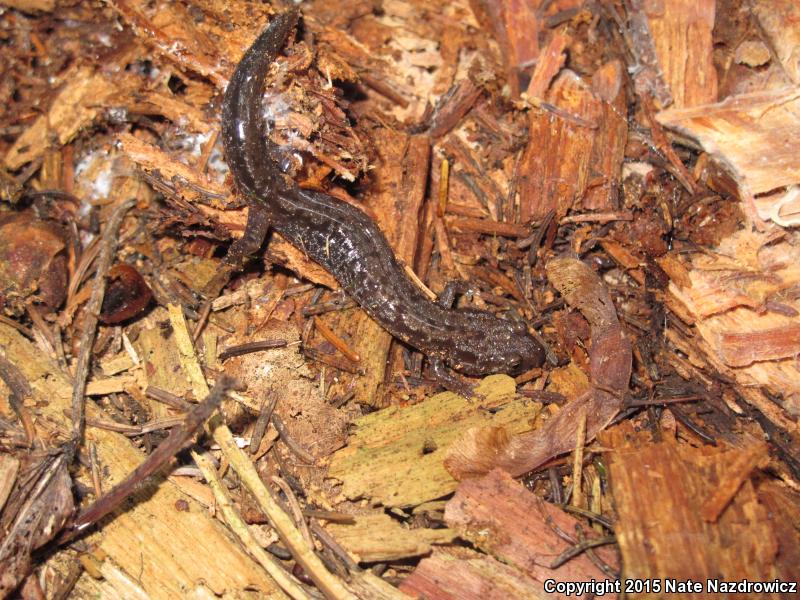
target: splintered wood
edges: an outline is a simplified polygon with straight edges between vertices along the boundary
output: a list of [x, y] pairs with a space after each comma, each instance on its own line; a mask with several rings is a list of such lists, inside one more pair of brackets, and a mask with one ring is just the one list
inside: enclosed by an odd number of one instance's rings
[[[749, 451], [704, 447], [698, 449], [668, 437], [659, 443], [649, 443], [647, 434], [634, 434], [630, 426], [621, 426], [602, 435], [603, 442], [611, 447], [610, 478], [618, 516], [616, 531], [627, 579], [670, 579], [699, 581], [704, 584], [703, 598], [727, 598], [727, 594], [713, 592], [704, 585], [710, 576], [725, 581], [770, 581], [795, 577], [797, 565], [790, 561], [799, 549], [796, 536], [786, 546], [779, 543], [779, 532], [785, 525], [759, 501], [762, 489], [753, 467], [767, 458], [762, 445], [751, 457]], [[669, 594], [659, 593], [646, 594], [641, 597], [696, 598], [694, 593]], [[778, 595], [749, 593], [742, 596], [750, 598], [776, 597]]]
[[[252, 586], [268, 596], [278, 598], [283, 596], [272, 580], [233, 542], [220, 525], [193, 499], [185, 495], [170, 481], [161, 477], [146, 483], [134, 496], [130, 505], [119, 511], [113, 520], [104, 527], [101, 534], [93, 534], [88, 539], [97, 546], [98, 557], [107, 556], [109, 570], [118, 569], [124, 581], [130, 574], [137, 574], [136, 593], [155, 598], [175, 598], [190, 590], [200, 593], [222, 594]], [[70, 424], [63, 411], [68, 409], [72, 386], [63, 373], [15, 330], [0, 322], [0, 345], [6, 353], [24, 372], [43, 411], [38, 427], [57, 435], [64, 435]], [[88, 440], [95, 445], [104, 470], [102, 481], [106, 489], [124, 478], [142, 461], [142, 455], [124, 435], [103, 429], [89, 427], [87, 431]], [[104, 594], [115, 595], [120, 582], [116, 577], [108, 577], [102, 587]], [[87, 408], [89, 417], [99, 414], [90, 403]], [[187, 510], [179, 510], [180, 503], [187, 505]], [[191, 562], [183, 560], [184, 556], [192, 556]]]
[[560, 509], [530, 494], [507, 474], [496, 469], [484, 477], [463, 482], [447, 505], [445, 519], [448, 525], [456, 529], [462, 537], [484, 551], [486, 555], [448, 550], [440, 551], [423, 560], [413, 574], [402, 583], [401, 590], [432, 600], [455, 598], [485, 598], [487, 591], [490, 598], [566, 598], [566, 596], [545, 591], [544, 581], [585, 581], [614, 578], [619, 567], [615, 553], [608, 548], [600, 546], [566, 563], [556, 564], [560, 555], [569, 549], [570, 543], [565, 537], [574, 536], [590, 543], [601, 539], [592, 530], [583, 530], [580, 522]]
[[523, 222], [542, 219], [550, 210], [555, 210], [558, 219], [574, 208], [605, 209], [613, 207], [627, 132], [627, 125], [620, 112], [625, 102], [621, 64], [612, 61], [600, 69], [590, 84], [576, 74], [566, 70], [559, 75], [545, 96], [546, 101], [555, 108], [544, 107], [530, 112], [530, 139], [520, 166], [520, 218]]
[[661, 123], [697, 140], [712, 156], [729, 168], [739, 184], [744, 198], [788, 185], [800, 183], [800, 159], [796, 150], [795, 141], [800, 134], [800, 87], [785, 89], [737, 96], [715, 104], [663, 111], [657, 117]]
[[491, 376], [483, 381], [476, 391], [487, 397], [481, 404], [485, 410], [491, 410], [494, 414], [476, 412], [457, 395], [450, 392], [439, 394], [414, 406], [387, 408], [356, 420], [356, 429], [347, 446], [333, 455], [328, 475], [342, 481], [342, 493], [349, 498], [368, 498], [372, 503], [387, 506], [411, 506], [444, 496], [455, 489], [457, 482], [445, 469], [442, 461], [451, 443], [467, 429], [480, 425], [506, 428], [512, 434], [527, 430], [539, 411], [540, 404], [514, 397], [514, 381], [505, 376]]
[[[672, 257], [660, 262], [671, 278], [669, 290], [675, 301], [677, 312], [696, 327], [700, 337], [693, 339], [684, 338], [676, 330], [669, 333], [680, 348], [692, 348], [691, 355], [702, 354], [720, 370], [736, 378], [745, 390], [759, 384], [781, 398], [780, 405], [792, 415], [800, 414], [800, 369], [796, 357], [800, 351], [800, 305], [796, 292], [800, 279], [800, 266], [797, 260], [800, 248], [796, 235], [778, 236], [749, 231], [741, 231], [721, 242], [716, 251], [692, 255], [690, 260], [679, 261]], [[775, 415], [786, 425], [792, 421]], [[790, 423], [790, 430], [797, 432], [796, 425]]]
[[659, 66], [665, 82], [671, 93], [672, 106], [678, 108], [714, 102], [717, 98], [717, 78], [712, 59], [712, 31], [715, 20], [716, 0], [666, 0], [662, 1], [636, 0], [632, 5], [645, 13]]

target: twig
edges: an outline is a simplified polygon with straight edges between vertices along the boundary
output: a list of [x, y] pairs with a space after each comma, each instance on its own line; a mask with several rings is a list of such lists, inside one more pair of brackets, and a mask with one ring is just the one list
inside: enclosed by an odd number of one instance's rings
[[289, 344], [286, 340], [261, 340], [263, 341], [252, 342], [229, 347], [222, 351], [218, 356], [218, 361], [224, 361], [230, 358], [260, 351], [285, 347]]
[[100, 475], [100, 467], [98, 458], [96, 445], [93, 443], [89, 443], [89, 459], [91, 470], [92, 483], [94, 488], [95, 498], [100, 498], [102, 495], [102, 485]]
[[588, 549], [604, 545], [616, 543], [616, 536], [604, 536], [606, 537], [587, 539], [582, 541], [568, 548], [557, 557], [553, 561], [549, 566], [550, 569], [556, 569], [558, 568], [574, 557], [584, 552]]
[[313, 519], [311, 522], [311, 529], [320, 541], [332, 551], [335, 556], [341, 560], [348, 570], [357, 572], [361, 570], [358, 565], [349, 554], [323, 526]]
[[86, 315], [80, 339], [80, 351], [77, 363], [72, 398], [72, 440], [76, 449], [83, 437], [84, 423], [84, 400], [93, 346], [96, 334], [99, 313], [102, 305], [106, 287], [106, 275], [116, 252], [118, 240], [118, 233], [124, 217], [128, 210], [134, 206], [136, 199], [129, 199], [119, 204], [112, 214], [103, 233], [92, 292], [91, 296], [86, 308]]
[[629, 221], [633, 220], [633, 214], [629, 211], [588, 213], [568, 215], [561, 218], [559, 222], [562, 225], [570, 223], [578, 223], [591, 222], [604, 223], [614, 221]]
[[181, 397], [164, 390], [149, 385], [145, 390], [145, 395], [161, 403], [178, 410], [185, 411], [191, 408], [192, 404]]
[[271, 418], [271, 422], [279, 434], [281, 439], [291, 452], [307, 465], [313, 465], [316, 461], [309, 451], [302, 447], [289, 433], [281, 418], [277, 414], [272, 414]]
[[333, 331], [320, 317], [313, 317], [314, 326], [325, 339], [329, 342], [346, 358], [352, 362], [359, 363], [361, 359], [359, 355], [353, 350], [349, 346], [345, 341], [333, 332]]
[[[219, 416], [215, 416], [209, 423], [208, 427], [223, 456], [239, 476], [240, 480], [251, 493], [281, 539], [296, 561], [311, 578], [326, 598], [337, 600], [356, 600], [355, 596], [345, 587], [344, 583], [328, 571], [314, 552], [307, 544], [291, 519], [272, 497], [251, 460], [238, 446], [232, 433]], [[180, 305], [169, 304], [168, 311], [182, 367], [189, 378], [196, 396], [203, 396], [208, 388], [196, 356]]]
[[444, 158], [441, 163], [441, 169], [440, 174], [438, 194], [437, 215], [440, 219], [443, 218], [447, 207], [450, 163], [448, 159]]
[[268, 400], [265, 399], [260, 412], [253, 429], [249, 446], [251, 454], [255, 455], [259, 449], [265, 432], [273, 414], [278, 398], [277, 394], [272, 394], [272, 397]]
[[576, 445], [574, 453], [573, 472], [573, 486], [572, 505], [578, 507], [583, 508], [582, 474], [586, 432], [587, 416], [585, 412], [581, 412], [579, 418], [578, 427], [576, 435]]
[[232, 531], [239, 537], [245, 548], [251, 555], [289, 596], [296, 600], [307, 600], [311, 598], [286, 570], [258, 544], [241, 516], [233, 506], [227, 493], [218, 476], [212, 461], [206, 456], [193, 451], [192, 456], [212, 490], [217, 504], [226, 522]]
[[186, 444], [196, 431], [209, 417], [222, 399], [226, 391], [234, 386], [235, 379], [223, 376], [217, 382], [206, 398], [186, 415], [183, 425], [174, 428], [166, 439], [133, 471], [123, 480], [79, 515], [60, 537], [59, 542], [63, 543], [71, 540], [85, 529], [117, 508], [134, 490], [142, 481], [157, 471]]
[[279, 487], [286, 497], [287, 502], [293, 514], [295, 522], [309, 546], [313, 547], [314, 542], [303, 514], [302, 508], [296, 496], [290, 486], [284, 479], [278, 476], [273, 476], [272, 481]]
[[602, 515], [586, 509], [561, 503], [554, 503], [566, 512], [581, 516], [589, 520], [600, 524], [607, 529], [612, 532], [614, 531], [614, 523], [606, 517]]
[[717, 444], [715, 437], [710, 433], [691, 419], [677, 404], [672, 404], [669, 409], [675, 418], [683, 425], [697, 436], [704, 442], [715, 447]]

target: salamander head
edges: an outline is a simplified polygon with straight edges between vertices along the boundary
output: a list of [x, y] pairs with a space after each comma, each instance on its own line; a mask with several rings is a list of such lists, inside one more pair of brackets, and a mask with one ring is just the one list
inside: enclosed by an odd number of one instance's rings
[[467, 375], [485, 375], [497, 373], [516, 375], [539, 366], [543, 363], [545, 353], [541, 344], [528, 334], [524, 324], [500, 319], [490, 314], [479, 311], [471, 311], [470, 328], [456, 339], [446, 358], [447, 365]]

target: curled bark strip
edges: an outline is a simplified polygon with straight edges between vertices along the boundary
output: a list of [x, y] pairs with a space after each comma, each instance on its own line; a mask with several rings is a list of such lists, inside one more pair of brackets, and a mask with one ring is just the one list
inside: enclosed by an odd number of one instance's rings
[[631, 347], [620, 326], [612, 300], [599, 278], [589, 267], [577, 259], [562, 258], [551, 260], [547, 266], [548, 278], [563, 296], [566, 302], [580, 311], [591, 325], [590, 375], [592, 387], [589, 391], [573, 399], [539, 429], [511, 436], [502, 428], [473, 428], [453, 445], [445, 461], [445, 468], [457, 479], [480, 475], [497, 466], [516, 476], [534, 470], [549, 460], [573, 449], [581, 414], [586, 414], [586, 442], [590, 441], [611, 422], [622, 406], [623, 398], [631, 374], [632, 356]]

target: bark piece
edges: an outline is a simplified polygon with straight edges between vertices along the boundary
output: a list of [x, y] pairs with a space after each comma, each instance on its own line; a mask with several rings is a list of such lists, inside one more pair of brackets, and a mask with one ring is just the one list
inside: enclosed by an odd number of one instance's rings
[[575, 73], [567, 70], [562, 72], [555, 80], [545, 100], [558, 108], [560, 114], [556, 115], [549, 111], [531, 111], [529, 140], [519, 167], [520, 221], [524, 223], [541, 219], [551, 211], [555, 211], [557, 220], [564, 216], [583, 196], [589, 177], [589, 162], [595, 132], [602, 110], [600, 100], [593, 95], [588, 85]]
[[414, 571], [400, 586], [400, 590], [418, 599], [436, 600], [505, 600], [509, 598], [542, 599], [550, 599], [555, 597], [545, 593], [533, 580], [517, 570], [487, 556], [468, 551], [436, 550], [430, 558], [423, 559]]
[[795, 87], [736, 96], [719, 103], [682, 109], [672, 109], [660, 112], [656, 117], [660, 123], [698, 141], [713, 158], [728, 168], [739, 186], [740, 196], [744, 199], [788, 185], [800, 183], [800, 159], [794, 142], [800, 135], [800, 88]]
[[[669, 438], [659, 443], [649, 443], [646, 435], [635, 435], [631, 426], [626, 424], [609, 431], [601, 438], [604, 444], [612, 447], [609, 467], [612, 493], [619, 517], [615, 528], [627, 579], [690, 579], [705, 583], [708, 578], [729, 581], [770, 581], [780, 574], [773, 568], [777, 552], [777, 541], [767, 511], [758, 501], [752, 484], [746, 480], [715, 523], [705, 521], [699, 508], [713, 496], [730, 466], [736, 463], [743, 451], [692, 447]], [[648, 597], [691, 598], [694, 594], [656, 594]], [[704, 598], [723, 598], [729, 596], [704, 589]], [[778, 596], [747, 594], [751, 599]]]
[[5, 167], [10, 170], [15, 170], [27, 163], [41, 157], [51, 144], [51, 138], [57, 139], [59, 144], [63, 145], [72, 140], [75, 135], [95, 119], [108, 98], [115, 92], [123, 92], [104, 75], [86, 67], [75, 67], [63, 76], [64, 86], [54, 99], [47, 113], [36, 119], [33, 124], [20, 135], [6, 154], [4, 160]]
[[645, 12], [656, 55], [665, 82], [670, 88], [674, 108], [692, 107], [717, 101], [717, 78], [712, 59], [712, 31], [715, 19], [716, 0], [639, 0], [633, 4]]
[[543, 1], [539, 0], [525, 1], [521, 0], [474, 0], [473, 9], [480, 14], [487, 15], [500, 45], [513, 98], [520, 94], [520, 73], [522, 69], [534, 63], [539, 54], [538, 38], [541, 26], [538, 10]]
[[434, 139], [441, 137], [457, 126], [463, 117], [472, 108], [482, 91], [480, 87], [468, 77], [454, 84], [447, 93], [441, 96], [431, 116], [428, 132], [429, 136]]
[[623, 161], [628, 135], [626, 87], [624, 83], [624, 66], [618, 61], [614, 60], [602, 66], [592, 77], [592, 91], [603, 100], [601, 121], [592, 144], [592, 154], [590, 160], [590, 179], [582, 204], [584, 209], [595, 211], [617, 209]]
[[[553, 209], [557, 220], [581, 202], [585, 208], [593, 210], [607, 210], [615, 207], [627, 135], [626, 104], [622, 65], [617, 61], [612, 61], [599, 68], [590, 85], [570, 70], [563, 70], [543, 99], [554, 108], [531, 111], [529, 140], [519, 167], [520, 221], [524, 223], [541, 219]], [[536, 77], [541, 72], [537, 67], [532, 86], [542, 88]]]
[[430, 554], [433, 544], [444, 544], [454, 541], [456, 533], [450, 529], [409, 528], [382, 512], [355, 516], [355, 524], [331, 524], [326, 527], [334, 537], [352, 556], [358, 562], [383, 562], [396, 561], [401, 559]]
[[526, 92], [528, 96], [534, 98], [543, 97], [550, 85], [552, 81], [564, 65], [566, 58], [564, 52], [570, 41], [569, 37], [557, 31], [551, 38], [548, 44], [539, 57], [527, 88]]
[[[480, 479], [469, 479], [460, 483], [455, 495], [447, 504], [445, 518], [447, 524], [457, 530], [460, 535], [495, 558], [518, 569], [542, 585], [547, 578], [559, 581], [586, 581], [605, 578], [606, 574], [593, 563], [584, 552], [555, 569], [549, 567], [552, 561], [571, 546], [557, 531], [573, 536], [580, 521], [533, 494], [503, 471], [496, 469]], [[611, 568], [617, 570], [619, 565], [616, 553], [610, 547], [598, 547], [593, 552]], [[587, 540], [599, 537], [592, 529], [583, 528]]]
[[347, 447], [333, 454], [328, 475], [342, 481], [342, 494], [349, 498], [370, 498], [373, 504], [388, 506], [410, 506], [441, 497], [453, 491], [457, 483], [444, 468], [442, 460], [450, 444], [467, 429], [480, 424], [505, 428], [513, 434], [528, 428], [529, 422], [538, 413], [540, 405], [516, 398], [514, 380], [504, 375], [489, 376], [479, 384], [477, 392], [486, 396], [480, 405], [466, 403], [462, 397], [450, 392], [438, 394], [414, 406], [387, 408], [356, 420], [356, 429]]
[[735, 496], [745, 481], [749, 480], [753, 470], [759, 467], [765, 467], [769, 461], [768, 447], [763, 442], [754, 444], [742, 451], [738, 452], [734, 459], [720, 475], [718, 486], [711, 495], [701, 507], [701, 515], [706, 521], [715, 522]]

